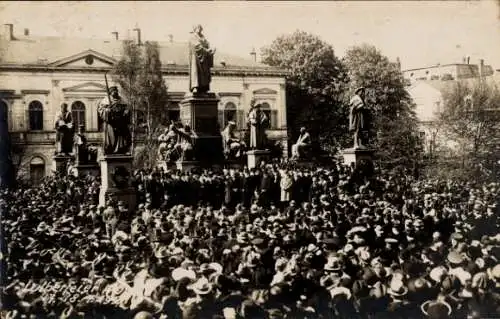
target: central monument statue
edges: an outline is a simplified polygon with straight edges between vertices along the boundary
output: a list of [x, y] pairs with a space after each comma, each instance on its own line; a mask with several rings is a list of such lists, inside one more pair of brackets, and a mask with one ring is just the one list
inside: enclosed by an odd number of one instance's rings
[[206, 93], [210, 90], [211, 74], [211, 68], [213, 67], [214, 55], [216, 50], [210, 48], [209, 43], [203, 35], [203, 29], [201, 25], [196, 25], [191, 33], [193, 34], [192, 38], [189, 45], [189, 63], [190, 77], [189, 75], [190, 83], [190, 92], [201, 93]]
[[364, 139], [363, 133], [367, 131], [369, 127], [368, 109], [365, 103], [365, 87], [361, 87], [355, 90], [355, 94], [350, 101], [349, 126], [349, 131], [353, 134], [354, 144], [354, 148], [360, 147], [364, 147], [365, 137]]
[[128, 105], [123, 102], [115, 85], [109, 88], [110, 93], [108, 97], [104, 98], [100, 103], [98, 107], [98, 113], [104, 124], [104, 144], [103, 148], [105, 154], [130, 154], [131, 138], [130, 130], [129, 126], [131, 122], [131, 115]]

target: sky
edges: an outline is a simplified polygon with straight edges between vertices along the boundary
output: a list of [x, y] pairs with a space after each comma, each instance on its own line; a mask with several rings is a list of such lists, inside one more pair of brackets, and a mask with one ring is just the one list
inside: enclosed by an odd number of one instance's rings
[[392, 60], [400, 58], [403, 69], [423, 67], [437, 64], [460, 63], [465, 56], [470, 56], [470, 62], [476, 64], [480, 59], [500, 70], [500, 0], [480, 1], [341, 1], [315, 2], [285, 1], [269, 2], [251, 1], [169, 2], [122, 1], [111, 2], [83, 1], [37, 1], [30, 2], [0, 1], [0, 22], [14, 24], [14, 32], [21, 34], [26, 27], [32, 36], [50, 36], [111, 38], [111, 32], [117, 31], [122, 38], [134, 28], [139, 26], [143, 40], [168, 41], [170, 35], [177, 41], [186, 41], [193, 26], [200, 23], [203, 27], [205, 35], [213, 47], [222, 52], [247, 57], [254, 46], [258, 53], [262, 47], [270, 44], [278, 36], [301, 30], [315, 34], [333, 46], [337, 56], [342, 57], [350, 47], [365, 43], [374, 45]]

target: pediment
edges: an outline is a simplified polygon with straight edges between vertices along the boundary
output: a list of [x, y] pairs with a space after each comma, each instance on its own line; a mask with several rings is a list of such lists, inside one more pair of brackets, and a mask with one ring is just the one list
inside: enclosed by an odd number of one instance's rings
[[99, 83], [91, 82], [86, 82], [84, 83], [62, 89], [63, 92], [82, 93], [97, 93], [106, 92], [106, 86]]
[[259, 94], [262, 95], [274, 95], [278, 93], [277, 91], [267, 88], [262, 88], [264, 89], [260, 89], [253, 91], [254, 96], [255, 95]]
[[49, 66], [60, 67], [108, 67], [113, 66], [116, 60], [108, 56], [93, 50], [87, 50], [80, 53], [64, 58], [58, 60], [50, 63]]

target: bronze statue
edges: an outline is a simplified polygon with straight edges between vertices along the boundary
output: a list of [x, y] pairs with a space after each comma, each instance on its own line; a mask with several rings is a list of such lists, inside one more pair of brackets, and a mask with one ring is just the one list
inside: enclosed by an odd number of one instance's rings
[[300, 131], [300, 135], [296, 143], [292, 145], [292, 159], [298, 159], [307, 157], [308, 154], [306, 154], [310, 151], [311, 145], [311, 138], [309, 133], [307, 132], [305, 127], [301, 127]]
[[86, 136], [84, 134], [84, 126], [80, 124], [78, 133], [74, 137], [74, 148], [75, 152], [76, 164], [97, 164], [97, 149], [94, 147], [88, 145]]
[[264, 112], [263, 113], [259, 104], [250, 107], [251, 109], [248, 115], [248, 122], [250, 125], [250, 146], [249, 144], [250, 149], [260, 149], [264, 146], [266, 137], [265, 134], [265, 126], [268, 119]]
[[236, 123], [232, 121], [229, 121], [225, 129], [221, 133], [223, 140], [223, 147], [226, 158], [231, 159], [237, 159], [241, 158], [242, 153], [246, 146], [244, 142], [237, 138], [234, 132], [236, 128]]
[[364, 140], [363, 133], [367, 131], [369, 126], [368, 120], [368, 109], [364, 101], [365, 97], [365, 87], [361, 87], [355, 90], [355, 94], [350, 101], [349, 128], [349, 132], [353, 133], [354, 144], [354, 148], [360, 147], [364, 147]]
[[98, 113], [100, 117], [104, 122], [104, 145], [103, 149], [105, 154], [130, 154], [131, 140], [131, 136], [129, 127], [131, 119], [131, 115], [128, 105], [123, 102], [119, 94], [117, 86], [110, 87], [110, 96], [103, 99], [98, 106]]
[[190, 42], [189, 49], [189, 69], [190, 91], [198, 93], [205, 93], [210, 90], [211, 74], [211, 69], [213, 65], [215, 50], [210, 48], [208, 42], [202, 33], [203, 29], [201, 25], [196, 25], [192, 32], [193, 36]]
[[73, 143], [73, 121], [71, 112], [68, 111], [68, 106], [65, 102], [61, 106], [61, 112], [56, 115], [55, 123], [56, 135], [56, 154], [64, 154], [68, 155], [72, 153]]

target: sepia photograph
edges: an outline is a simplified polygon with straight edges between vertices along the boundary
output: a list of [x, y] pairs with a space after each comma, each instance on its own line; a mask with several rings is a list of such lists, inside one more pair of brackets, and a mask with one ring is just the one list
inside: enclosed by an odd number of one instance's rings
[[500, 0], [464, 1], [227, 1], [0, 1], [0, 318], [4, 319], [280, 319], [500, 319], [500, 14]]

